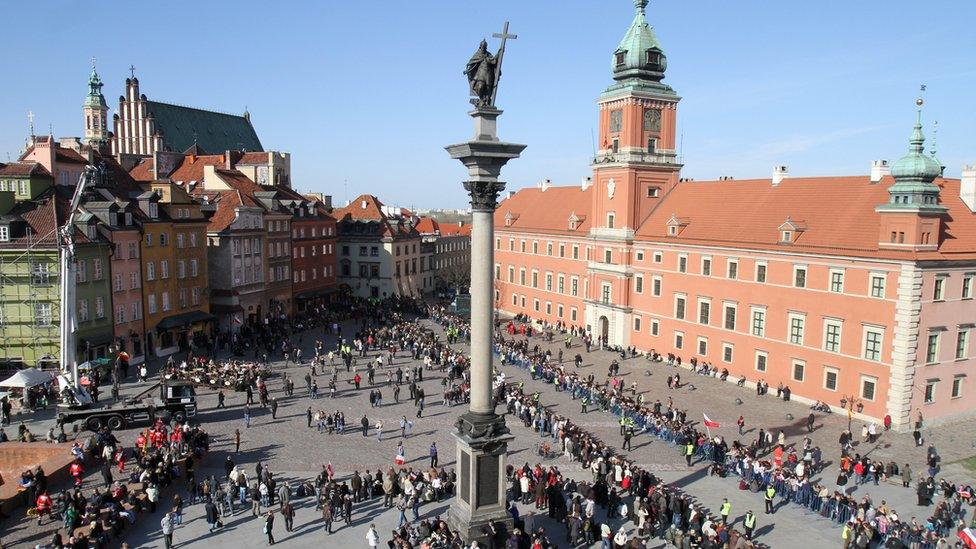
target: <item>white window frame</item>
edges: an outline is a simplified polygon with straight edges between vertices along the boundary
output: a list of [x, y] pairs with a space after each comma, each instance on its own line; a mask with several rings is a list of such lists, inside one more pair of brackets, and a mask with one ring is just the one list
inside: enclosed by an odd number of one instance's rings
[[[927, 364], [934, 364], [938, 363], [941, 352], [942, 334], [941, 330], [928, 331], [925, 341], [926, 343], [925, 347], [926, 355], [924, 363]], [[930, 353], [930, 343], [934, 337], [935, 339], [935, 347], [934, 351]]]
[[[688, 311], [687, 294], [681, 293], [676, 293], [674, 296], [673, 315], [676, 320], [686, 320]], [[678, 314], [679, 310], [678, 305], [679, 301], [683, 304], [682, 308], [681, 315]]]
[[[756, 350], [755, 354], [753, 367], [755, 371], [759, 372], [764, 373], [768, 371], [768, 366], [769, 358], [768, 352], [761, 350]], [[760, 356], [763, 359], [762, 364], [762, 368], [760, 368]]]
[[653, 262], [656, 263], [662, 263], [663, 261], [663, 252], [659, 251], [655, 251], [653, 254]]
[[[804, 344], [806, 332], [805, 315], [798, 313], [792, 312], [788, 314], [787, 335], [787, 342], [793, 345], [803, 346]], [[794, 341], [793, 336], [793, 328], [794, 320], [800, 320], [800, 338], [799, 342]]]
[[[754, 269], [754, 281], [758, 283], [764, 284], [768, 279], [768, 264], [764, 261], [756, 261]], [[763, 280], [759, 280], [759, 275], [760, 267], [763, 267]]]
[[578, 315], [578, 309], [575, 307], [571, 307], [570, 310], [570, 318], [573, 322], [577, 321]]
[[[677, 258], [676, 269], [679, 273], [687, 273], [687, 268], [688, 258], [687, 254], [679, 254]], [[683, 267], [681, 266], [683, 262]]]
[[933, 301], [945, 301], [945, 294], [946, 282], [948, 278], [948, 274], [939, 274], [935, 276], [933, 283]]
[[[828, 291], [832, 293], [839, 293], [843, 294], [845, 285], [845, 273], [844, 269], [836, 268], [832, 268], [829, 270]], [[838, 289], [834, 289], [834, 278], [837, 274], [840, 277]]]
[[739, 262], [737, 258], [729, 258], [727, 261], [726, 278], [731, 280], [735, 280], [738, 278], [739, 266]]
[[965, 377], [964, 375], [955, 375], [952, 381], [952, 385], [950, 399], [957, 399], [962, 397], [962, 387]]
[[[883, 362], [885, 333], [885, 328], [873, 325], [862, 325], [862, 335], [860, 356], [864, 359], [879, 362]], [[880, 337], [878, 353], [878, 358], [872, 358], [867, 356], [867, 340], [868, 334], [873, 332], [880, 334]]]
[[[711, 299], [706, 297], [699, 297], [697, 300], [698, 307], [697, 312], [696, 319], [699, 324], [706, 325], [710, 325], [711, 303]], [[706, 316], [705, 322], [702, 322], [702, 306], [703, 304], [707, 306], [708, 310], [708, 314]]]
[[660, 336], [660, 321], [657, 319], [652, 319], [650, 323], [650, 335], [656, 337]]
[[[823, 324], [823, 334], [822, 349], [827, 352], [836, 353], [841, 353], [843, 336], [843, 320], [834, 318], [825, 318]], [[838, 335], [836, 345], [836, 349], [828, 349], [828, 335], [830, 326], [838, 328]]]
[[972, 299], [973, 295], [973, 284], [976, 279], [976, 274], [972, 273], [965, 273], [962, 278], [961, 291], [961, 299]]
[[638, 294], [643, 294], [643, 275], [638, 274], [634, 276], [634, 292]]
[[644, 252], [640, 250], [639, 250], [635, 252], [636, 261], [643, 261], [644, 259]]
[[[823, 389], [834, 392], [838, 391], [838, 389], [840, 382], [840, 370], [834, 367], [825, 366], [823, 371], [823, 375], [822, 384]], [[828, 377], [830, 373], [834, 374], [834, 387], [830, 388], [827, 383]]]
[[[887, 276], [883, 273], [873, 272], [869, 274], [868, 296], [877, 299], [884, 299], [886, 294], [886, 288]], [[874, 283], [878, 278], [881, 282], [880, 287], [880, 295], [875, 295], [874, 292], [875, 285]]]
[[[809, 270], [807, 265], [793, 265], [793, 277], [791, 283], [791, 285], [795, 288], [805, 289], [809, 287]], [[797, 276], [800, 271], [803, 271], [803, 286], [798, 285], [797, 280]]]
[[[859, 382], [859, 398], [869, 402], [873, 402], [877, 399], [878, 393], [878, 377], [866, 375], [861, 374]], [[871, 399], [864, 396], [865, 383], [869, 383], [873, 384], [873, 395]]]
[[[712, 257], [710, 256], [701, 256], [700, 271], [703, 276], [711, 276], [713, 264]], [[708, 271], [706, 274], [706, 263], [708, 267]]]
[[652, 276], [652, 296], [656, 297], [660, 297], [663, 293], [663, 277], [659, 276]]
[[639, 315], [633, 317], [633, 331], [638, 332], [642, 331], [641, 330], [641, 318]]
[[678, 350], [683, 350], [684, 337], [685, 335], [683, 331], [676, 330], [674, 333], [673, 344], [674, 342], [674, 348]]
[[[738, 317], [737, 304], [730, 302], [723, 302], [722, 315], [722, 329], [730, 331], [736, 331], [738, 323]], [[731, 308], [735, 311], [734, 316], [733, 328], [728, 328], [727, 323], [727, 309]]]
[[[765, 307], [760, 307], [754, 306], [750, 308], [750, 332], [753, 336], [760, 337], [765, 337], [767, 320], [767, 312]], [[758, 334], [756, 331], [755, 321], [757, 313], [761, 314], [761, 328]]]
[[[969, 354], [970, 334], [971, 328], [959, 328], [957, 334], [954, 352], [956, 360], [963, 360], [967, 358]], [[960, 341], [962, 344], [962, 353], [960, 357]]]
[[[923, 389], [923, 404], [931, 404], [935, 403], [936, 399], [936, 395], [938, 382], [937, 380], [927, 380]], [[927, 398], [929, 391], [928, 387], [931, 387], [931, 398]]]
[[[795, 382], [801, 383], [805, 381], [806, 367], [806, 361], [798, 359], [792, 359], [791, 362], [791, 379]], [[801, 370], [802, 375], [798, 379], [796, 375], [797, 371], [797, 366], [799, 366]]]
[[722, 347], [722, 353], [721, 360], [726, 363], [732, 364], [734, 360], [734, 345], [731, 343], [723, 342]]

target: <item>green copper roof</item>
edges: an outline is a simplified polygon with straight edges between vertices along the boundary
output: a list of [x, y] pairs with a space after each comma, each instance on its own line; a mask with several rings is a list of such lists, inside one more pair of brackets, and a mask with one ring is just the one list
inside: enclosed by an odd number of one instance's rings
[[619, 80], [634, 79], [658, 81], [662, 80], [667, 66], [667, 61], [662, 48], [652, 28], [647, 22], [644, 11], [649, 0], [635, 0], [636, 14], [630, 27], [615, 51], [612, 61], [614, 79]]
[[930, 182], [942, 174], [942, 168], [940, 163], [934, 156], [925, 154], [924, 147], [925, 138], [922, 132], [921, 111], [920, 111], [910, 139], [909, 153], [896, 162], [892, 167], [891, 174], [898, 181], [909, 181]]
[[891, 201], [878, 209], [889, 210], [944, 211], [945, 207], [938, 204], [940, 189], [933, 181], [942, 175], [942, 165], [934, 155], [925, 154], [924, 143], [925, 139], [922, 132], [921, 113], [920, 108], [910, 140], [909, 153], [897, 161], [891, 168], [891, 174], [895, 182], [888, 190]]
[[84, 106], [101, 107], [107, 107], [106, 103], [101, 91], [103, 85], [101, 80], [93, 66], [88, 83], [89, 87], [89, 91], [84, 102]]
[[256, 133], [249, 120], [242, 116], [216, 112], [152, 101], [147, 101], [147, 111], [155, 118], [155, 127], [162, 136], [164, 149], [177, 152], [183, 152], [195, 144], [206, 153], [216, 154], [229, 150], [244, 150], [250, 152], [261, 152], [263, 148]]

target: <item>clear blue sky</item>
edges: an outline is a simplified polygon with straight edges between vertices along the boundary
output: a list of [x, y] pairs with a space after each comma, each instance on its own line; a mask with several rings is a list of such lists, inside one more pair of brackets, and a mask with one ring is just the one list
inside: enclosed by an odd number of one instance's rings
[[[465, 207], [462, 166], [448, 157], [442, 146], [469, 138], [467, 87], [461, 70], [481, 38], [499, 30], [506, 18], [519, 37], [508, 49], [498, 105], [506, 111], [499, 121], [501, 138], [529, 145], [524, 154], [502, 172], [511, 189], [550, 179], [559, 184], [575, 184], [588, 173], [598, 94], [610, 83], [610, 55], [634, 16], [631, 0], [359, 1], [276, 2], [248, 1], [87, 2], [4, 2], [4, 83], [0, 104], [0, 162], [17, 155], [27, 134], [26, 112], [33, 109], [39, 134], [52, 125], [57, 136], [83, 134], [81, 109], [91, 57], [96, 55], [109, 106], [115, 108], [131, 63], [136, 66], [143, 92], [152, 99], [232, 112], [248, 109], [265, 148], [291, 152], [296, 188], [335, 194], [337, 202], [370, 191], [388, 203], [420, 207]], [[652, 0], [647, 12], [670, 60], [666, 79], [683, 98], [679, 108], [679, 131], [683, 136], [684, 176], [700, 179], [722, 176], [768, 177], [774, 165], [787, 164], [795, 175], [866, 174], [873, 158], [897, 159], [906, 150], [919, 83], [927, 83], [925, 118], [928, 138], [933, 120], [939, 120], [938, 153], [949, 174], [957, 176], [963, 162], [976, 162], [975, 35], [976, 3], [958, 0], [934, 3], [898, 0], [755, 2]]]

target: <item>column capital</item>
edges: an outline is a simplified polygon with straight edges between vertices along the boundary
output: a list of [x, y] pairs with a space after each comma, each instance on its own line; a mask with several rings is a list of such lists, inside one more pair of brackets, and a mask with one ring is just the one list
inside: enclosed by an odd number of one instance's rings
[[505, 188], [505, 183], [491, 180], [470, 180], [463, 183], [464, 188], [469, 192], [471, 199], [471, 205], [473, 210], [478, 211], [494, 211], [497, 207], [497, 201], [499, 193]]

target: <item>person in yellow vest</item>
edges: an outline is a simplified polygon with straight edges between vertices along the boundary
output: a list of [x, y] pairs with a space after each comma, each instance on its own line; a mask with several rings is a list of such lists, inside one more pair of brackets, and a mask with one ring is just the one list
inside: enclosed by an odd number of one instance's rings
[[693, 441], [689, 440], [685, 448], [685, 454], [687, 466], [691, 467], [692, 463], [692, 459], [694, 451], [695, 446]]
[[851, 522], [849, 521], [844, 524], [842, 532], [843, 548], [846, 549], [850, 547], [854, 532], [851, 526]]
[[751, 540], [752, 536], [755, 526], [757, 517], [756, 517], [751, 509], [746, 514], [744, 518], [744, 525], [745, 535], [746, 539]]
[[731, 511], [732, 506], [731, 505], [727, 498], [723, 498], [723, 503], [720, 508], [720, 514], [723, 522], [727, 525], [729, 524], [729, 518]]
[[765, 500], [765, 510], [766, 514], [774, 513], [773, 504], [774, 498], [776, 493], [775, 489], [772, 485], [768, 485], [766, 489], [764, 498]]

